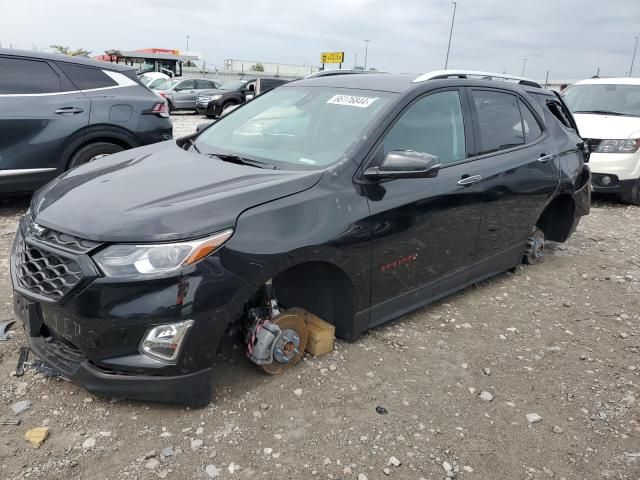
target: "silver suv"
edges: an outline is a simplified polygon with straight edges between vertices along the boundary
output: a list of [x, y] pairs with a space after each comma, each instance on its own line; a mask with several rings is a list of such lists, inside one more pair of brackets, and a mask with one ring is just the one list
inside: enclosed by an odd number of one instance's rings
[[213, 80], [204, 78], [186, 78], [182, 79], [169, 79], [153, 87], [153, 90], [167, 100], [170, 111], [179, 110], [196, 110], [196, 100], [198, 93], [206, 90], [217, 89], [221, 84]]

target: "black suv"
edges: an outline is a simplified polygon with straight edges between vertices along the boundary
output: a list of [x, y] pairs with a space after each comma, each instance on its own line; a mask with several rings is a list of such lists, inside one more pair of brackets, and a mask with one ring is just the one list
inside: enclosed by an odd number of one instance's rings
[[172, 126], [165, 101], [143, 86], [135, 75], [135, 68], [81, 58], [27, 51], [0, 49], [0, 193], [32, 191], [68, 169], [104, 155], [172, 138]]
[[215, 118], [221, 116], [225, 110], [239, 106], [250, 100], [275, 88], [288, 82], [289, 81], [279, 78], [262, 77], [264, 78], [245, 79], [229, 82], [223, 85], [218, 89], [206, 90], [199, 93], [196, 99], [196, 109], [199, 114], [208, 116], [206, 118]]
[[249, 358], [269, 373], [280, 372], [297, 363], [305, 349], [310, 314], [334, 324], [337, 336], [354, 341], [366, 330], [490, 276], [542, 258], [545, 240], [566, 241], [590, 207], [590, 179], [585, 146], [562, 99], [530, 82], [474, 80], [470, 73], [455, 73], [458, 79], [441, 72], [436, 75], [340, 75], [292, 82], [243, 105], [201, 132], [178, 140], [111, 155], [67, 172], [38, 192], [20, 224], [11, 258], [15, 314], [24, 321], [31, 349], [49, 365], [94, 393], [203, 405], [211, 399], [211, 365], [227, 331], [241, 331]]

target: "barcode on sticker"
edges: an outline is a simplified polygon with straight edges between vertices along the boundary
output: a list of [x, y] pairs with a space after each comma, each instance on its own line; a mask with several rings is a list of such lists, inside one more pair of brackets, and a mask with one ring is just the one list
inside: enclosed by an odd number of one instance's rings
[[378, 97], [365, 97], [361, 96], [341, 95], [335, 95], [326, 102], [331, 104], [351, 106], [365, 108], [371, 105]]

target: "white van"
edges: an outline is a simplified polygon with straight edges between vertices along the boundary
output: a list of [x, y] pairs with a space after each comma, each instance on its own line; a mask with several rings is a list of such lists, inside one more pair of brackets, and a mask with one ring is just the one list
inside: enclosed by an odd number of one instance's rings
[[592, 184], [595, 192], [613, 193], [618, 194], [622, 202], [640, 206], [640, 78], [595, 78], [577, 82], [563, 91], [565, 100], [574, 115], [581, 135], [589, 144], [591, 152], [589, 164], [592, 171]]

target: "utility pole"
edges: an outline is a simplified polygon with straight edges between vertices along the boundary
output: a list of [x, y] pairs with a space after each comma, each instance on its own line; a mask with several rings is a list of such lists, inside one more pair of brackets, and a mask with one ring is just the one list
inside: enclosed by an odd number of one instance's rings
[[547, 69], [546, 75], [544, 88], [547, 88], [548, 84], [549, 75], [549, 71]]
[[524, 58], [523, 61], [523, 66], [521, 76], [524, 76], [525, 72], [526, 64], [528, 59], [526, 58]]
[[370, 41], [371, 40], [366, 39], [364, 40], [365, 44], [365, 53], [364, 66], [364, 70], [368, 69], [367, 68], [368, 49], [368, 45]]
[[448, 43], [446, 55], [446, 57], [444, 69], [446, 70], [448, 66], [448, 60], [449, 56], [453, 30], [454, 26], [455, 16], [457, 5], [456, 1], [452, 1], [453, 6], [454, 6], [452, 18]]
[[356, 53], [355, 55], [354, 68], [357, 66], [358, 54]]
[[189, 51], [189, 41], [190, 35], [186, 35], [186, 50]]
[[631, 65], [628, 76], [631, 77], [632, 75], [633, 68], [638, 45], [638, 41], [639, 37], [637, 36], [633, 38], [635, 38], [635, 44], [632, 58]]

